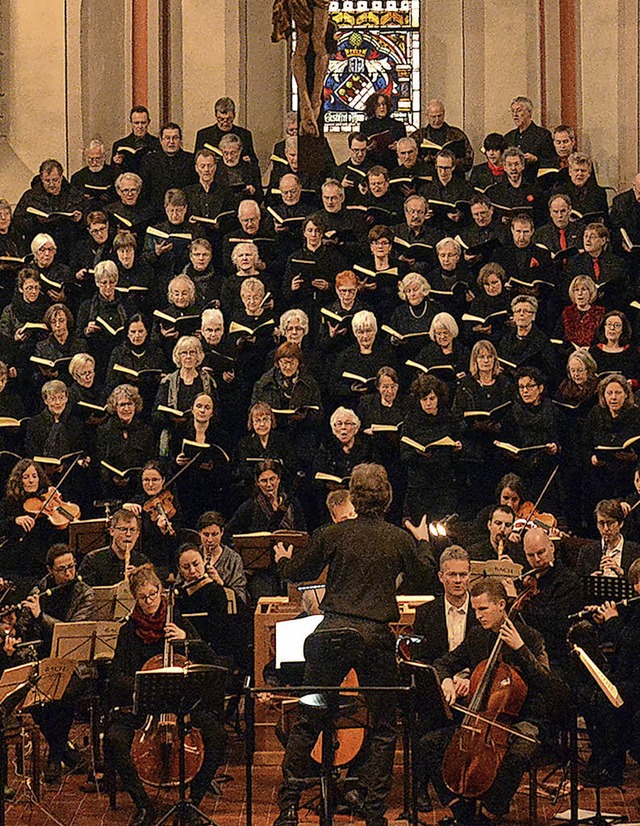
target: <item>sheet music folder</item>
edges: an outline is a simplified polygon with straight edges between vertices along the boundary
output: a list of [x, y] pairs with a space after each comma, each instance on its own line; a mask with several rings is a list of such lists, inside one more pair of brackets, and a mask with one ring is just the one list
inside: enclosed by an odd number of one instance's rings
[[30, 689], [22, 705], [24, 709], [61, 699], [66, 689], [75, 668], [75, 661], [49, 657], [38, 662], [34, 662], [6, 669], [0, 679], [0, 703], [22, 684], [37, 676], [37, 681]]

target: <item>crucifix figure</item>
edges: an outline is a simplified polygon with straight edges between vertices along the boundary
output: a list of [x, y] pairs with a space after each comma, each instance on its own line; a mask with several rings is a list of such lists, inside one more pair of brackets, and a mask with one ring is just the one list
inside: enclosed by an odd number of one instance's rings
[[[329, 20], [329, 0], [274, 0], [272, 42], [278, 42], [290, 36], [292, 20], [295, 24], [297, 37], [296, 47], [292, 59], [292, 70], [297, 84], [299, 96], [299, 134], [319, 136], [318, 121], [322, 105], [324, 84], [329, 62], [329, 54], [326, 43]], [[311, 46], [314, 55], [313, 82], [310, 89], [307, 57]]]

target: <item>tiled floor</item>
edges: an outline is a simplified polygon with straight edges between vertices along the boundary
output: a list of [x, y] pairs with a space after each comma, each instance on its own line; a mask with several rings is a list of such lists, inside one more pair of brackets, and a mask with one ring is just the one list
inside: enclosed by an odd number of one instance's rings
[[[51, 813], [62, 826], [126, 826], [133, 815], [133, 805], [126, 794], [119, 792], [116, 811], [110, 810], [106, 794], [88, 793], [80, 790], [84, 777], [80, 775], [66, 775], [59, 787], [43, 786], [42, 805], [46, 812], [31, 805], [23, 798], [24, 786], [10, 765], [10, 782], [19, 792], [17, 802], [6, 805], [6, 823], [10, 826], [52, 826], [55, 822], [45, 812]], [[222, 784], [223, 792], [218, 798], [210, 795], [204, 801], [204, 810], [220, 826], [246, 826], [245, 773], [241, 761], [241, 743], [237, 741], [232, 743], [230, 762], [221, 772], [228, 775], [230, 779]], [[254, 772], [254, 801], [253, 826], [270, 826], [277, 813], [276, 797], [280, 773], [278, 767], [255, 767]], [[640, 821], [640, 768], [630, 764], [625, 775], [628, 784], [624, 790], [611, 789], [603, 791], [603, 810], [625, 816], [630, 821]], [[561, 796], [555, 805], [545, 791], [541, 789], [538, 800], [539, 824], [554, 822], [554, 814], [569, 808], [569, 795]], [[508, 822], [514, 824], [525, 824], [528, 820], [528, 794], [523, 785], [514, 801]], [[391, 823], [402, 812], [402, 793], [401, 770], [397, 769], [388, 814]], [[433, 826], [448, 813], [440, 809], [420, 817], [421, 822], [427, 826]], [[584, 809], [594, 809], [594, 794], [592, 790], [583, 790], [580, 795], [580, 806]], [[157, 796], [161, 811], [167, 808], [175, 798], [174, 793], [162, 792]], [[317, 817], [302, 808], [300, 814], [301, 823], [317, 824]], [[336, 826], [350, 826], [352, 818], [343, 815], [336, 818]], [[557, 786], [557, 775], [550, 780], [550, 786]], [[546, 773], [540, 770], [539, 779]]]

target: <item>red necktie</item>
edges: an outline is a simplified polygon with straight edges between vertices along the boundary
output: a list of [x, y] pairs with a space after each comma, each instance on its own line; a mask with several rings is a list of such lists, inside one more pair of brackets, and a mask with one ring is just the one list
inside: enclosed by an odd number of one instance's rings
[[600, 264], [598, 259], [594, 259], [593, 262], [594, 273], [596, 281], [599, 280], [600, 274]]
[[567, 248], [566, 230], [565, 229], [561, 229], [559, 230], [559, 234], [560, 246], [561, 250], [566, 250]]

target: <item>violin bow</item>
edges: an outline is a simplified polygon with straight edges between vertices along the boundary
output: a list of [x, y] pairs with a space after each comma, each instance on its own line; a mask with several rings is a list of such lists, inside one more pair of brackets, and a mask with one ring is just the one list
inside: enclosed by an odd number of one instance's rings
[[178, 477], [192, 465], [201, 454], [205, 448], [200, 449], [202, 450], [198, 450], [196, 454], [182, 467], [175, 473], [165, 485], [165, 489], [169, 487], [172, 483], [176, 481]]
[[488, 724], [492, 727], [498, 728], [524, 740], [539, 745], [540, 741], [535, 737], [526, 734], [508, 726], [499, 723], [492, 719], [487, 718], [483, 715], [464, 706], [455, 703], [449, 708], [462, 712], [464, 715]]
[[527, 520], [530, 519], [537, 509], [559, 469], [559, 464], [557, 464], [551, 473], [541, 492], [538, 497], [531, 510], [528, 516], [522, 518]]

